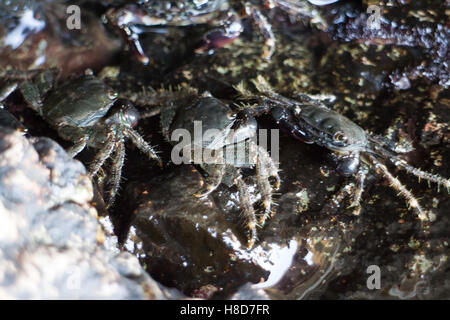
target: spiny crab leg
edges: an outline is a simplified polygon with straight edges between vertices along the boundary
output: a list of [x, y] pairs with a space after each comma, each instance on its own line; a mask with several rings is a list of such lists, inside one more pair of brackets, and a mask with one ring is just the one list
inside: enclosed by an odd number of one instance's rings
[[275, 188], [278, 189], [280, 185], [280, 179], [278, 173], [278, 169], [271, 160], [270, 156], [266, 150], [260, 146], [250, 143], [250, 153], [254, 152], [256, 159], [257, 182], [259, 190], [260, 190], [263, 207], [263, 212], [259, 219], [258, 224], [262, 227], [265, 223], [267, 219], [271, 217], [273, 213], [272, 209], [272, 205], [274, 204], [272, 196], [272, 187], [269, 180], [269, 177], [274, 177], [276, 181], [275, 182]]
[[119, 138], [116, 144], [116, 149], [114, 153], [114, 157], [112, 159], [112, 169], [110, 181], [112, 186], [109, 192], [109, 196], [107, 206], [109, 209], [113, 204], [120, 185], [120, 181], [122, 174], [122, 169], [124, 164], [125, 156], [125, 143], [123, 138]]
[[[450, 194], [450, 179], [446, 179], [436, 174], [432, 174], [414, 167], [409, 164], [404, 160], [400, 158], [394, 153], [389, 151], [386, 147], [386, 142], [381, 140], [382, 138], [372, 135], [370, 135], [369, 138], [374, 144], [374, 149], [383, 155], [387, 159], [388, 159], [396, 166], [419, 178], [419, 182], [422, 179], [427, 181], [436, 183], [438, 186], [438, 192], [441, 185], [443, 185], [447, 190]], [[387, 146], [387, 147], [392, 149], [392, 146]]]
[[124, 127], [124, 133], [131, 141], [132, 139], [133, 144], [144, 153], [148, 155], [151, 158], [157, 161], [160, 167], [164, 166], [163, 165], [161, 158], [159, 157], [157, 153], [150, 144], [148, 144], [140, 134], [136, 131], [130, 128], [126, 127]]
[[89, 172], [91, 177], [94, 177], [102, 166], [106, 160], [111, 154], [113, 150], [115, 143], [116, 140], [113, 134], [110, 134], [105, 143], [104, 147], [99, 151], [90, 165]]
[[348, 208], [354, 208], [353, 213], [355, 215], [359, 215], [361, 210], [361, 205], [360, 203], [364, 189], [364, 185], [367, 175], [368, 171], [366, 167], [361, 167], [358, 171], [356, 178], [356, 189], [355, 189], [352, 202]]
[[240, 205], [242, 209], [242, 214], [246, 222], [248, 229], [250, 233], [248, 242], [247, 247], [252, 249], [257, 240], [257, 231], [256, 233], [257, 222], [255, 212], [253, 205], [250, 200], [250, 195], [248, 189], [248, 185], [244, 182], [241, 176], [236, 177], [236, 185], [238, 190], [239, 196]]
[[258, 28], [261, 34], [265, 41], [264, 45], [264, 49], [262, 57], [265, 59], [270, 59], [275, 51], [276, 40], [270, 24], [262, 13], [256, 7], [251, 5], [247, 3], [245, 9], [248, 15], [253, 19], [254, 23]]
[[441, 177], [438, 175], [434, 175], [428, 172], [423, 171], [410, 165], [403, 160], [397, 160], [393, 163], [397, 166], [418, 177], [420, 182], [420, 179], [422, 179], [436, 183], [438, 186], [438, 192], [439, 190], [440, 185], [442, 185], [448, 190], [446, 191], [450, 193], [450, 179], [446, 179]]
[[431, 220], [428, 214], [420, 205], [418, 201], [410, 191], [406, 189], [404, 185], [395, 177], [391, 174], [385, 165], [380, 162], [373, 156], [369, 156], [370, 160], [374, 165], [376, 170], [380, 172], [390, 183], [391, 187], [395, 189], [401, 195], [408, 201], [409, 207], [413, 208], [417, 210], [419, 219], [423, 221], [429, 221]]

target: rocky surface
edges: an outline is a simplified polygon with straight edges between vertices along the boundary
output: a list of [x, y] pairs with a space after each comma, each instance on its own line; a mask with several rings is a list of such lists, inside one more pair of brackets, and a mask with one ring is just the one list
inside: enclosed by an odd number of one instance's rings
[[58, 144], [48, 138], [27, 138], [20, 132], [2, 127], [0, 131], [0, 295], [1, 299], [163, 299], [181, 297], [173, 290], [168, 290], [154, 281], [145, 273], [135, 257], [116, 248], [116, 238], [106, 233], [98, 220], [96, 211], [89, 202], [92, 198], [92, 183], [83, 165], [78, 160], [72, 160]]

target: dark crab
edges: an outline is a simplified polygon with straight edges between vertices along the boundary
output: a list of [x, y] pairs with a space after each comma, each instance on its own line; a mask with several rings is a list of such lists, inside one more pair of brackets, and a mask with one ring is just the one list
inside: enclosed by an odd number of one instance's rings
[[[105, 16], [107, 21], [117, 28], [141, 63], [148, 64], [151, 59], [144, 53], [139, 40], [139, 34], [149, 27], [164, 26], [184, 26], [202, 24], [209, 24], [218, 27], [205, 34], [196, 51], [200, 53], [209, 53], [230, 43], [240, 36], [244, 29], [241, 21], [242, 17], [250, 17], [265, 40], [265, 46], [263, 57], [270, 58], [275, 48], [275, 38], [271, 27], [266, 18], [261, 12], [260, 8], [279, 8], [293, 16], [298, 15], [318, 19], [318, 15], [305, 0], [261, 0], [253, 1], [231, 0], [195, 0], [173, 1], [149, 0], [140, 0], [122, 7], [110, 9]], [[306, 0], [316, 5], [325, 5], [339, 0]]]
[[[168, 141], [175, 145], [172, 150], [171, 160], [176, 164], [189, 163], [196, 165], [205, 177], [205, 185], [193, 196], [204, 197], [216, 190], [221, 183], [229, 187], [236, 186], [239, 194], [239, 203], [249, 231], [248, 247], [252, 247], [257, 240], [256, 226], [262, 227], [271, 215], [273, 206], [273, 191], [279, 187], [280, 181], [278, 174], [278, 167], [265, 148], [256, 143], [257, 123], [255, 118], [251, 116], [247, 117], [245, 111], [216, 98], [206, 92], [200, 95], [194, 89], [184, 88], [175, 92], [162, 90], [156, 93], [152, 104], [159, 104], [158, 111], [152, 110], [149, 115], [160, 114], [162, 133]], [[255, 167], [256, 175], [256, 182], [259, 193], [261, 208], [255, 210], [250, 195], [249, 188], [244, 179], [244, 175], [241, 169]]]
[[[37, 71], [8, 72], [8, 84], [4, 88], [0, 97], [4, 100], [14, 89], [18, 88], [29, 106], [39, 113], [42, 118], [55, 128], [63, 139], [74, 142], [74, 144], [67, 152], [74, 157], [87, 146], [99, 149], [89, 167], [89, 172], [92, 177], [96, 176], [106, 160], [112, 156], [112, 171], [106, 182], [110, 187], [109, 196], [107, 202], [111, 206], [118, 192], [125, 155], [125, 139], [130, 139], [133, 143], [137, 147], [150, 158], [158, 161], [161, 166], [161, 161], [154, 150], [135, 129], [139, 118], [139, 111], [127, 100], [118, 98], [118, 94], [101, 80], [90, 73], [69, 81], [52, 90], [55, 71]], [[103, 185], [104, 175], [99, 183]]]
[[393, 188], [407, 200], [409, 207], [416, 210], [420, 219], [426, 221], [432, 220], [433, 216], [423, 209], [412, 193], [395, 177], [389, 171], [382, 159], [390, 162], [397, 167], [405, 170], [421, 179], [444, 186], [450, 193], [450, 180], [437, 175], [426, 172], [412, 166], [402, 159], [401, 155], [411, 151], [410, 145], [404, 144], [397, 144], [387, 138], [369, 133], [346, 117], [326, 107], [319, 99], [307, 95], [299, 94], [295, 100], [284, 97], [274, 92], [268, 83], [261, 76], [253, 82], [259, 93], [254, 95], [241, 86], [236, 87], [245, 99], [254, 99], [256, 106], [252, 108], [251, 114], [255, 116], [265, 113], [270, 113], [280, 127], [299, 140], [310, 144], [314, 143], [331, 151], [331, 156], [336, 166], [336, 171], [343, 176], [356, 178], [356, 187], [350, 207], [355, 208], [354, 213], [359, 215], [361, 197], [364, 189], [364, 183], [370, 168], [375, 168], [376, 172], [385, 177]]

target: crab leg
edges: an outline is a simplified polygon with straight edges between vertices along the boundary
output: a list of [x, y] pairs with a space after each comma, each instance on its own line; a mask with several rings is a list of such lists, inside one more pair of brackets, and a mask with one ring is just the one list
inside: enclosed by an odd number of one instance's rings
[[232, 42], [240, 36], [243, 31], [243, 27], [241, 21], [236, 12], [232, 10], [226, 12], [227, 16], [224, 20], [223, 27], [221, 28], [214, 29], [205, 34], [201, 42], [195, 51], [197, 53], [208, 53], [215, 49], [220, 48]]
[[336, 212], [340, 207], [342, 203], [351, 193], [354, 186], [354, 182], [349, 182], [351, 183], [347, 183], [340, 188], [338, 192], [334, 193], [330, 199], [328, 199], [326, 204], [322, 207], [321, 212], [328, 214], [335, 214]]
[[364, 186], [365, 180], [367, 176], [368, 171], [366, 167], [361, 167], [358, 171], [356, 178], [356, 189], [355, 189], [353, 197], [352, 202], [348, 208], [354, 208], [353, 213], [355, 215], [359, 215], [361, 210], [361, 205], [360, 203], [363, 191], [364, 191]]
[[146, 65], [151, 61], [149, 57], [145, 54], [143, 49], [140, 43], [138, 34], [134, 32], [131, 28], [132, 25], [136, 25], [138, 24], [150, 26], [153, 25], [157, 25], [162, 21], [156, 20], [154, 21], [150, 18], [146, 16], [145, 12], [135, 5], [131, 4], [121, 9], [113, 9], [109, 10], [106, 14], [107, 19], [114, 25], [118, 28], [119, 32], [124, 39], [128, 44], [130, 48], [137, 57], [140, 62]]
[[113, 150], [115, 143], [115, 138], [113, 134], [112, 135], [111, 133], [106, 141], [104, 146], [100, 151], [95, 157], [92, 163], [91, 163], [89, 171], [91, 176], [92, 177], [96, 175], [98, 171], [106, 160], [111, 154]]
[[124, 164], [125, 156], [125, 146], [123, 138], [122, 138], [117, 141], [116, 145], [117, 149], [115, 151], [112, 163], [112, 171], [110, 181], [111, 179], [111, 189], [109, 193], [108, 203], [107, 204], [107, 208], [111, 207], [114, 202], [117, 193], [119, 189], [120, 181], [122, 170]]
[[278, 170], [267, 152], [263, 147], [250, 143], [250, 152], [256, 152], [256, 163], [257, 179], [258, 189], [260, 190], [263, 207], [264, 210], [258, 222], [261, 227], [265, 224], [266, 220], [272, 215], [272, 206], [273, 202], [272, 195], [272, 187], [269, 180], [270, 175], [276, 179], [276, 184], [275, 186], [278, 190], [280, 183], [280, 179], [278, 174]]
[[[436, 174], [432, 174], [428, 172], [421, 170], [410, 165], [404, 160], [400, 158], [395, 154], [388, 150], [394, 148], [388, 144], [390, 142], [384, 140], [383, 137], [375, 136], [371, 136], [370, 139], [375, 143], [375, 147], [384, 157], [388, 159], [396, 166], [419, 178], [427, 181], [436, 183], [438, 186], [438, 191], [440, 186], [440, 185], [444, 185], [449, 193], [450, 191], [450, 180], [442, 177]], [[381, 147], [376, 146], [380, 145]]]
[[252, 248], [257, 240], [257, 234], [256, 229], [257, 225], [257, 221], [253, 205], [250, 200], [250, 195], [248, 189], [248, 185], [244, 182], [241, 176], [236, 177], [236, 185], [238, 189], [240, 205], [242, 210], [242, 214], [245, 218], [248, 229], [250, 233], [248, 243], [248, 248]]
[[418, 177], [420, 182], [420, 179], [422, 179], [436, 183], [438, 186], [438, 191], [440, 185], [444, 185], [449, 193], [450, 191], [450, 180], [448, 179], [443, 178], [438, 175], [434, 175], [428, 172], [423, 171], [412, 166], [407, 163], [403, 160], [396, 160], [393, 164]]
[[160, 167], [161, 166], [162, 168], [162, 161], [161, 159], [151, 145], [147, 143], [141, 135], [136, 131], [127, 127], [124, 127], [124, 132], [127, 137], [131, 139], [134, 145], [138, 148], [144, 153], [148, 155], [148, 157], [153, 159], [157, 161]]
[[263, 59], [270, 59], [272, 56], [275, 50], [276, 39], [274, 35], [270, 24], [262, 13], [254, 6], [246, 2], [246, 10], [248, 15], [253, 19], [254, 23], [258, 28], [262, 36], [265, 40], [265, 46], [263, 54]]
[[410, 207], [417, 210], [419, 219], [424, 220], [430, 220], [428, 215], [423, 209], [420, 205], [418, 201], [409, 190], [407, 190], [403, 184], [395, 177], [390, 173], [385, 165], [381, 163], [372, 156], [369, 157], [369, 158], [377, 170], [389, 181], [392, 188], [399, 192], [399, 194], [403, 196], [407, 201]]
[[0, 88], [0, 101], [4, 101], [5, 99], [9, 97], [9, 95], [17, 89], [18, 85], [18, 83], [16, 82], [11, 82], [13, 83], [9, 83]]
[[86, 146], [89, 137], [85, 135], [71, 147], [67, 150], [67, 153], [73, 158], [83, 150]]

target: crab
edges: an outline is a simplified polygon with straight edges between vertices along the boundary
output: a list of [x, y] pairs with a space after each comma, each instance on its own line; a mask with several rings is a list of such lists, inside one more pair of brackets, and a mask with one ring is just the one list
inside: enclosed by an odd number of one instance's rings
[[[67, 150], [68, 154], [74, 157], [88, 146], [99, 150], [90, 164], [89, 171], [91, 177], [97, 176], [106, 160], [111, 157], [112, 167], [110, 176], [106, 182], [110, 187], [107, 203], [107, 207], [111, 207], [119, 189], [122, 169], [125, 156], [125, 140], [130, 139], [134, 145], [151, 159], [155, 160], [162, 166], [161, 160], [151, 145], [135, 130], [139, 117], [139, 112], [130, 101], [118, 98], [118, 93], [88, 71], [83, 76], [70, 80], [55, 88], [53, 86], [55, 70], [34, 70], [24, 71], [8, 72], [7, 83], [0, 92], [0, 96], [4, 101], [15, 89], [19, 89], [28, 105], [56, 130], [60, 137], [75, 144]], [[103, 178], [98, 181], [103, 185]]]
[[253, 94], [243, 85], [236, 86], [243, 98], [255, 101], [256, 104], [249, 113], [252, 117], [265, 113], [271, 115], [282, 130], [286, 131], [298, 140], [310, 144], [315, 144], [330, 150], [330, 156], [334, 163], [336, 171], [342, 176], [354, 178], [357, 183], [350, 183], [341, 189], [345, 189], [352, 184], [357, 186], [354, 190], [349, 208], [353, 208], [353, 213], [358, 215], [361, 208], [361, 199], [364, 189], [364, 184], [368, 173], [371, 168], [388, 180], [391, 187], [407, 200], [408, 207], [414, 209], [421, 221], [433, 221], [433, 214], [423, 209], [416, 197], [390, 172], [385, 163], [387, 161], [424, 181], [436, 183], [438, 187], [442, 185], [450, 192], [450, 180], [414, 167], [400, 156], [413, 150], [409, 143], [396, 143], [382, 136], [369, 133], [348, 118], [326, 107], [323, 101], [331, 98], [326, 96], [320, 97], [311, 96], [304, 94], [297, 94], [295, 100], [277, 94], [263, 77], [259, 76], [252, 81], [257, 90], [257, 94]]
[[[313, 19], [320, 20], [321, 25], [325, 24], [320, 17], [306, 1], [288, 0], [268, 0], [248, 1], [226, 0], [195, 0], [173, 1], [151, 0], [140, 0], [122, 7], [109, 9], [105, 15], [105, 20], [111, 24], [118, 30], [140, 62], [147, 65], [151, 60], [144, 52], [139, 40], [139, 34], [149, 27], [164, 26], [184, 26], [202, 24], [208, 24], [218, 27], [206, 33], [195, 51], [199, 53], [213, 53], [215, 49], [220, 48], [238, 38], [244, 29], [240, 18], [250, 17], [265, 40], [265, 48], [262, 55], [269, 60], [275, 49], [275, 38], [270, 24], [261, 12], [261, 8], [271, 9], [277, 7], [293, 16], [300, 15]], [[339, 0], [306, 0], [315, 5], [325, 5], [333, 3]]]
[[[194, 88], [186, 87], [176, 91], [159, 90], [150, 104], [156, 104], [147, 115], [151, 117], [159, 114], [162, 133], [167, 140], [174, 145], [171, 156], [172, 162], [179, 164], [183, 163], [195, 165], [204, 176], [204, 185], [193, 195], [198, 198], [206, 197], [218, 188], [222, 184], [228, 187], [236, 186], [238, 192], [240, 209], [248, 230], [248, 247], [252, 248], [257, 240], [257, 227], [263, 227], [266, 221], [273, 214], [273, 193], [280, 187], [280, 179], [278, 173], [278, 166], [264, 147], [256, 143], [257, 123], [254, 117], [246, 117], [246, 110], [216, 98], [207, 92], [200, 94]], [[259, 193], [261, 206], [255, 210], [249, 191], [249, 187], [244, 180], [243, 168], [254, 168], [256, 173], [256, 183]], [[143, 117], [148, 116], [143, 113]]]

